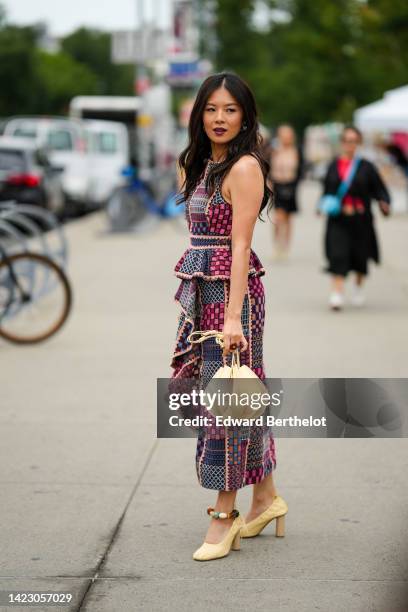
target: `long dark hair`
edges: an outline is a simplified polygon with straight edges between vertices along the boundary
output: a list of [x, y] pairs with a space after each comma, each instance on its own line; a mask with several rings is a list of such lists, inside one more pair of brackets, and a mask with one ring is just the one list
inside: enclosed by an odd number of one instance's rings
[[240, 106], [243, 113], [243, 124], [246, 124], [246, 129], [241, 131], [228, 144], [226, 159], [222, 162], [211, 168], [208, 174], [206, 186], [210, 195], [214, 192], [216, 181], [221, 185], [224, 178], [234, 164], [244, 155], [250, 154], [258, 160], [264, 177], [264, 195], [260, 209], [260, 214], [266, 206], [271, 207], [272, 203], [272, 190], [268, 182], [270, 167], [268, 160], [263, 156], [261, 147], [262, 139], [259, 132], [256, 103], [252, 92], [248, 85], [239, 76], [229, 72], [223, 72], [208, 76], [203, 82], [197, 94], [190, 118], [188, 131], [189, 135], [189, 143], [179, 156], [178, 162], [185, 174], [182, 197], [186, 201], [190, 197], [202, 176], [207, 161], [211, 156], [211, 142], [204, 130], [203, 121], [204, 110], [211, 93], [224, 86]]

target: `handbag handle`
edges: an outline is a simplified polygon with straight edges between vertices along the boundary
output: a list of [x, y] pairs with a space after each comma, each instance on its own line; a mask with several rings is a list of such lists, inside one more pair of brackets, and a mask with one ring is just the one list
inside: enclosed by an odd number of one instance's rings
[[[187, 340], [192, 344], [196, 344], [201, 343], [210, 338], [215, 338], [216, 343], [223, 348], [224, 346], [223, 336], [222, 332], [216, 331], [217, 330], [209, 331], [204, 331], [198, 330], [193, 332], [188, 336]], [[192, 339], [196, 335], [200, 336], [196, 339]]]
[[236, 350], [232, 351], [231, 365], [231, 371], [233, 367], [236, 366], [239, 368], [240, 368], [240, 356], [239, 349], [234, 349]]
[[[202, 343], [206, 340], [211, 338], [215, 338], [216, 343], [222, 348], [224, 348], [224, 344], [223, 333], [215, 330], [210, 330], [206, 331], [196, 330], [189, 335], [187, 339], [191, 344], [195, 344]], [[239, 348], [232, 351], [232, 355], [231, 368], [235, 365], [240, 366], [240, 361]], [[195, 335], [199, 335], [197, 339], [193, 339]]]

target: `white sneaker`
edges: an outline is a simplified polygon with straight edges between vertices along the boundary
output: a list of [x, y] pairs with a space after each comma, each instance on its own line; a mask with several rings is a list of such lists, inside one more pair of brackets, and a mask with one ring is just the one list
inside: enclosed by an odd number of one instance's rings
[[350, 300], [353, 305], [357, 307], [362, 307], [365, 303], [366, 299], [362, 287], [358, 286], [354, 286], [354, 289]]
[[329, 299], [329, 305], [332, 310], [341, 310], [344, 305], [344, 297], [342, 293], [336, 292], [332, 292]]

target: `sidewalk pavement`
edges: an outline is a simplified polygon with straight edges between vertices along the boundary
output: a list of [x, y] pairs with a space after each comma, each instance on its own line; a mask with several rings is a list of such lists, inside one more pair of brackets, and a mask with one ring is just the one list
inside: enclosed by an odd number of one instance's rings
[[[213, 563], [195, 563], [190, 557], [201, 542], [207, 526], [206, 507], [214, 501], [214, 493], [198, 487], [194, 469], [195, 440], [155, 440], [155, 378], [167, 376], [179, 312], [172, 299], [178, 285], [171, 270], [187, 244], [187, 235], [172, 223], [162, 223], [143, 234], [109, 235], [103, 212], [71, 223], [66, 229], [72, 253], [69, 271], [75, 293], [74, 310], [64, 330], [49, 342], [34, 347], [15, 347], [2, 342], [0, 465], [1, 520], [0, 589], [73, 592], [73, 604], [55, 609], [92, 612], [231, 610], [246, 604], [253, 610], [273, 609], [280, 612], [343, 611], [401, 612], [408, 609], [407, 477], [408, 453], [405, 439], [277, 439], [276, 486], [289, 505], [286, 538], [276, 539], [271, 526], [257, 539], [242, 541], [241, 551]], [[321, 271], [322, 220], [313, 215], [317, 187], [306, 183], [302, 188], [302, 213], [296, 220], [293, 253], [287, 263], [271, 263], [270, 223], [258, 224], [253, 246], [266, 267], [267, 321], [265, 337], [265, 363], [270, 377], [407, 377], [408, 217], [378, 218], [384, 264], [373, 269], [367, 289], [368, 303], [365, 309], [331, 313], [327, 307], [328, 279]], [[239, 494], [238, 506], [245, 513], [250, 493], [248, 487]]]

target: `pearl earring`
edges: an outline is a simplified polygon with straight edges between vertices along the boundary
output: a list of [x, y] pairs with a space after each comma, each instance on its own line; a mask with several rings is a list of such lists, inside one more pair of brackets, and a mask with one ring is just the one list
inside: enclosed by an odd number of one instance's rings
[[247, 124], [244, 122], [241, 127], [241, 131], [245, 131], [247, 128]]

